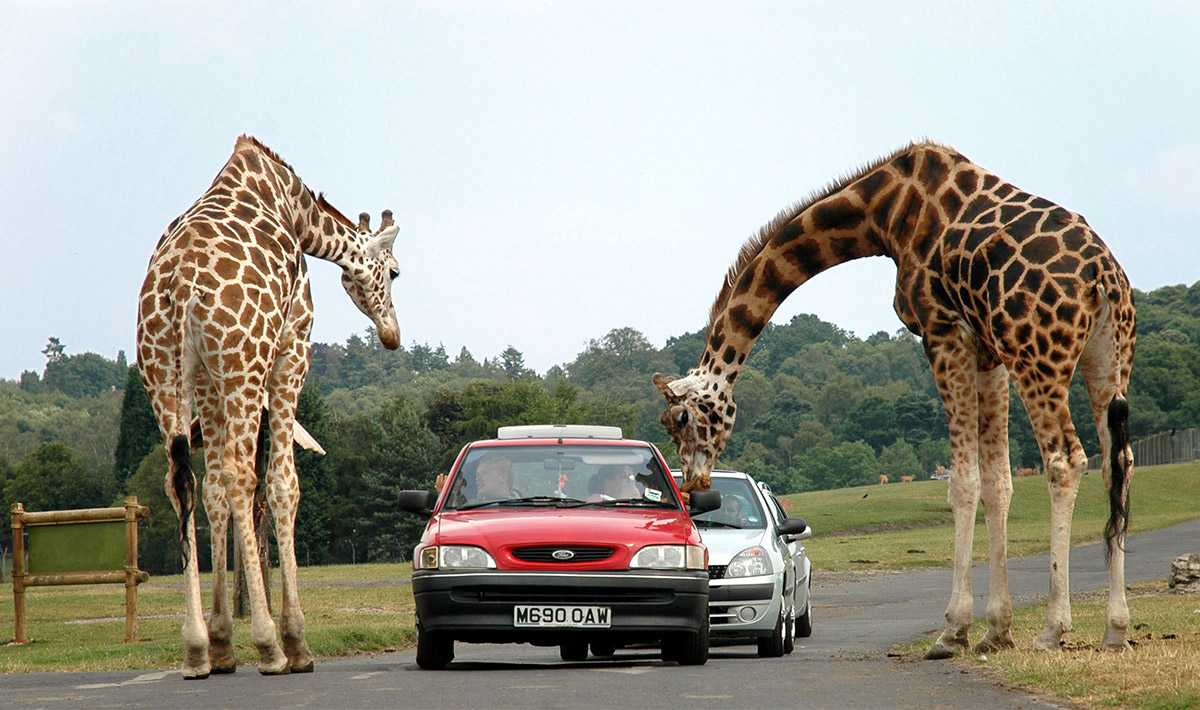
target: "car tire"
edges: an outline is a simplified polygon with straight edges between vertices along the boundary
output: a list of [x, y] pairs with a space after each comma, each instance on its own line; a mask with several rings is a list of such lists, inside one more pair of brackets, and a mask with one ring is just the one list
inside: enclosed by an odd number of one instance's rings
[[775, 627], [769, 637], [759, 638], [757, 642], [759, 657], [770, 658], [776, 658], [781, 657], [784, 653], [784, 642], [785, 632], [784, 615], [781, 611]]
[[616, 645], [613, 643], [605, 641], [594, 641], [590, 643], [591, 655], [601, 658], [610, 658], [615, 655]]
[[417, 631], [417, 645], [416, 660], [419, 667], [424, 670], [440, 670], [446, 667], [454, 658], [454, 642], [452, 638], [442, 633], [425, 631], [418, 624]]
[[784, 650], [784, 654], [787, 655], [793, 653], [795, 645], [794, 643], [795, 631], [795, 620], [792, 615], [789, 615], [787, 622], [785, 625]]
[[796, 619], [795, 630], [795, 636], [802, 638], [809, 638], [812, 633], [812, 628], [811, 595], [806, 602], [805, 613]]
[[709, 655], [709, 626], [706, 619], [697, 632], [685, 632], [665, 639], [662, 646], [662, 657], [664, 661], [674, 661], [681, 665], [705, 665]]
[[588, 642], [580, 640], [572, 640], [560, 644], [560, 656], [563, 661], [568, 662], [582, 662], [587, 660], [588, 656]]

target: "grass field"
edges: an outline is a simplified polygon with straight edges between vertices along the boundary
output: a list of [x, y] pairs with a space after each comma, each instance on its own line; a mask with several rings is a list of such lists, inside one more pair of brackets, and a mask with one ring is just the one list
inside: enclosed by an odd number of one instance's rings
[[[1200, 708], [1200, 597], [1168, 593], [1165, 581], [1134, 585], [1127, 594], [1135, 629], [1131, 633], [1135, 648], [1124, 653], [1109, 653], [1096, 650], [1104, 632], [1106, 592], [1073, 595], [1072, 613], [1074, 631], [1066, 637], [1067, 643], [1061, 653], [1033, 652], [1031, 644], [1044, 622], [1045, 605], [1021, 608], [1015, 611], [1013, 636], [1018, 648], [985, 657], [968, 656], [956, 662], [973, 667], [1006, 684], [1064, 698], [1091, 707], [1121, 707], [1156, 710]], [[931, 638], [897, 649], [906, 659], [919, 659], [933, 642]], [[971, 640], [981, 638], [987, 627], [982, 620], [972, 630]]]
[[[122, 645], [124, 622], [124, 590], [122, 585], [101, 585], [31, 588], [26, 595], [28, 646], [0, 645], [0, 673], [59, 670], [90, 671], [177, 667], [180, 661], [183, 597], [181, 576], [154, 577], [139, 590], [140, 642]], [[407, 563], [300, 568], [300, 585], [310, 647], [319, 658], [403, 647], [412, 644], [414, 613]], [[235, 643], [240, 664], [251, 673], [258, 654], [249, 640], [249, 620], [235, 620]], [[0, 639], [11, 640], [13, 631], [13, 601], [11, 583], [0, 584]], [[277, 569], [272, 572], [273, 605], [278, 619], [280, 581]], [[208, 575], [201, 575], [205, 609], [210, 609], [211, 585]]]
[[[948, 481], [919, 481], [805, 493], [785, 497], [792, 515], [807, 518], [815, 534], [806, 544], [818, 570], [895, 569], [952, 565], [953, 517], [947, 499]], [[1200, 517], [1194, 495], [1181, 495], [1180, 491], [1194, 491], [1200, 483], [1200, 462], [1136, 469], [1131, 491], [1131, 532], [1157, 529]], [[1049, 550], [1049, 497], [1044, 477], [1016, 478], [1008, 525], [1010, 557], [1034, 554]], [[1102, 478], [1095, 470], [1082, 479], [1072, 529], [1073, 544], [1100, 540], [1108, 513]], [[986, 559], [987, 541], [982, 502], [977, 515], [974, 548], [975, 559]]]

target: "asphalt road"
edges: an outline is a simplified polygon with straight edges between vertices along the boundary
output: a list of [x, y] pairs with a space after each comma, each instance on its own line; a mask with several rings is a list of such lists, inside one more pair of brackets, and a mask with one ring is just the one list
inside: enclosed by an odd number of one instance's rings
[[[611, 662], [561, 663], [554, 647], [457, 645], [456, 661], [444, 672], [424, 672], [416, 669], [412, 651], [351, 659], [320, 661], [314, 674], [264, 678], [247, 666], [234, 675], [185, 682], [173, 671], [80, 674], [52, 673], [0, 676], [0, 706], [13, 709], [50, 708], [394, 708], [565, 708], [610, 707], [646, 709], [677, 708], [1048, 708], [1053, 704], [998, 687], [947, 662], [898, 662], [885, 656], [888, 648], [939, 627], [949, 589], [949, 569], [821, 580], [816, 560], [814, 636], [799, 643], [793, 655], [778, 659], [758, 659], [752, 646], [715, 647], [706, 667], [683, 667], [662, 663], [652, 651], [622, 651]], [[1130, 581], [1164, 577], [1174, 556], [1200, 550], [1200, 520], [1132, 538], [1128, 545], [1127, 572]], [[1046, 556], [1010, 560], [1010, 586], [1017, 605], [1043, 597], [1048, 586]], [[1074, 592], [1100, 588], [1107, 582], [1101, 545], [1087, 545], [1072, 551], [1071, 574]], [[983, 614], [986, 589], [986, 565], [975, 568], [976, 615]]]

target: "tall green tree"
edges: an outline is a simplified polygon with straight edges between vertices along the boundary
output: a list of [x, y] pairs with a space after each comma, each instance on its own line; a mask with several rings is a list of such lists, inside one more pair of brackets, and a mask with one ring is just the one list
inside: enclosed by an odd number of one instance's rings
[[139, 373], [136, 367], [128, 367], [121, 407], [119, 431], [114, 457], [114, 476], [118, 485], [123, 487], [128, 478], [136, 471], [141, 461], [155, 445], [161, 443], [162, 439], [160, 431]]

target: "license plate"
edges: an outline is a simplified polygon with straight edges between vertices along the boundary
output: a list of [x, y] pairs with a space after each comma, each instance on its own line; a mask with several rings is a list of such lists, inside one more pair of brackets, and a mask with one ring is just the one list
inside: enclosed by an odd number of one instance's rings
[[557, 627], [580, 628], [609, 628], [611, 624], [611, 609], [607, 607], [593, 606], [552, 606], [516, 605], [514, 609], [514, 627]]

